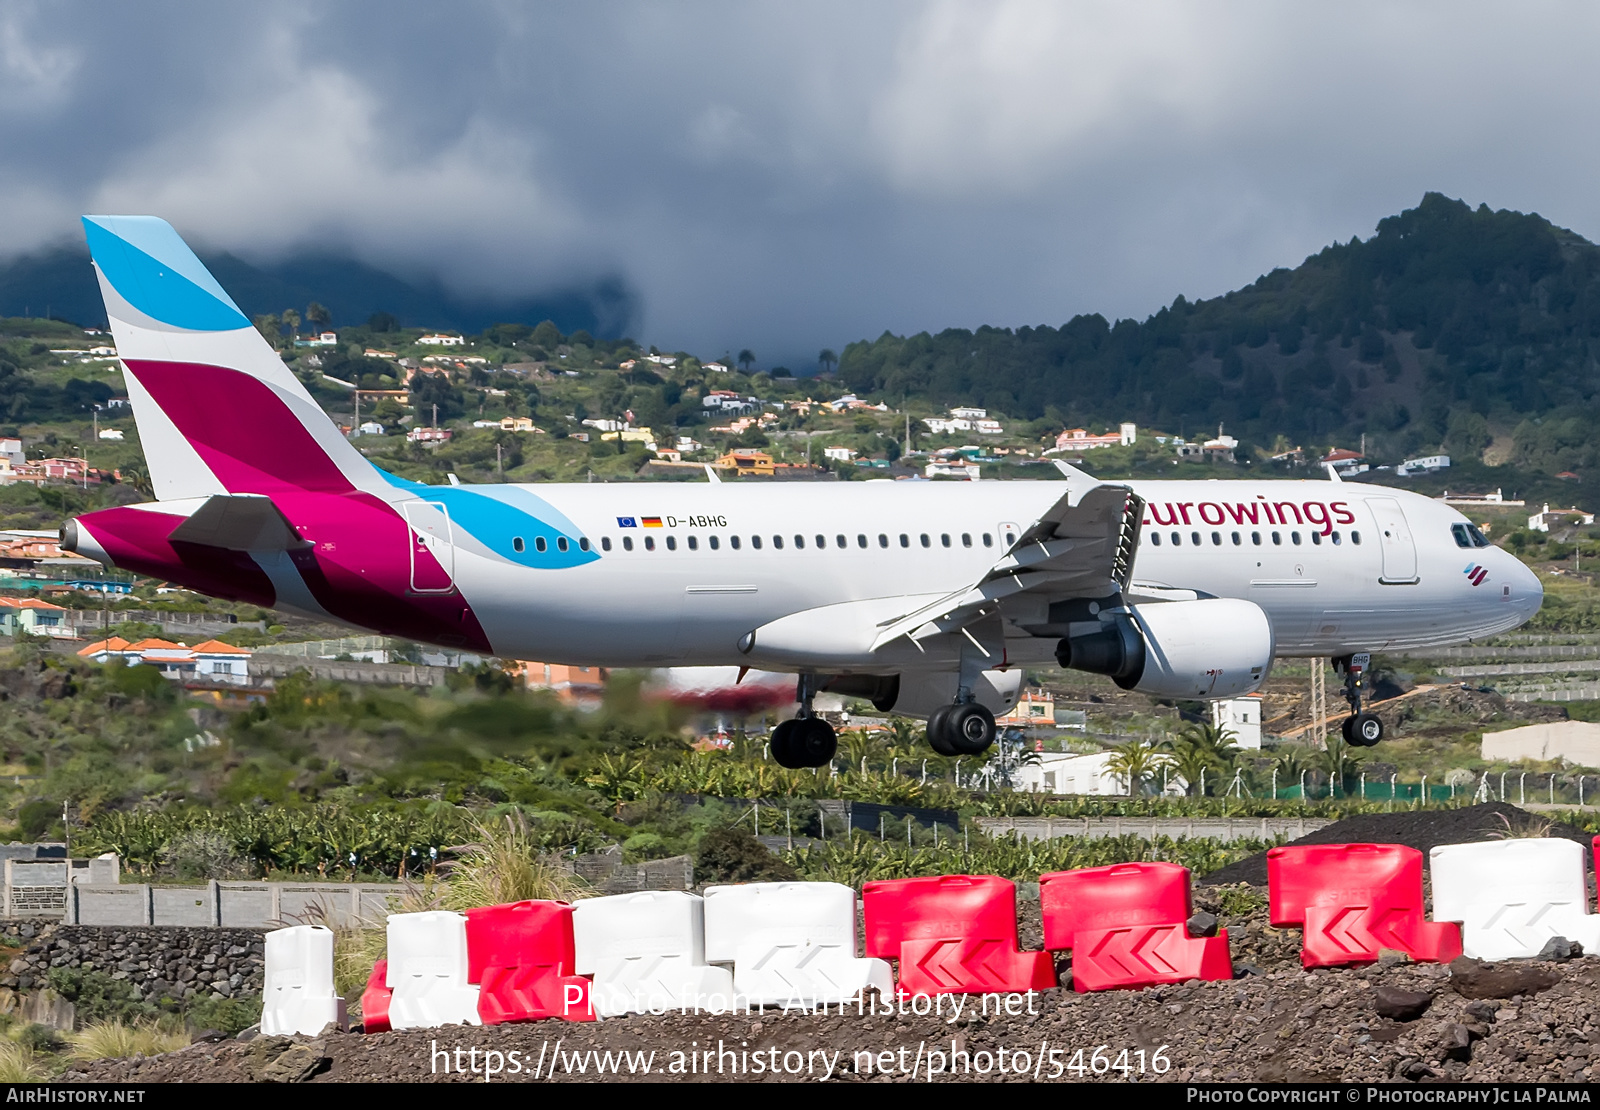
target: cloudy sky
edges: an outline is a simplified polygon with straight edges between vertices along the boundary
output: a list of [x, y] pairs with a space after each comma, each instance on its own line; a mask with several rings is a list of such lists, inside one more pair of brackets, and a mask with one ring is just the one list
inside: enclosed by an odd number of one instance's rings
[[639, 296], [638, 339], [710, 355], [751, 346], [764, 364], [801, 365], [856, 338], [953, 326], [1059, 324], [1080, 311], [1142, 317], [1175, 297], [1215, 295], [1372, 227], [1433, 189], [1489, 206], [1530, 210], [1600, 240], [1600, 98], [1594, 91], [1600, 8], [1591, 4], [1119, 3], [712, 3], [88, 3], [0, 0], [0, 254], [74, 237], [81, 211], [156, 212], [202, 243], [264, 260], [309, 246], [339, 248], [409, 275], [435, 273], [462, 291], [534, 292], [619, 274]]

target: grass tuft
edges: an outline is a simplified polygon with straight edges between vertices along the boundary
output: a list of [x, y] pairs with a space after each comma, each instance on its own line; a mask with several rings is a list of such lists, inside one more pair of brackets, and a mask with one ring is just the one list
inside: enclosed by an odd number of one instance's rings
[[134, 1055], [153, 1056], [175, 1051], [188, 1045], [190, 1040], [184, 1032], [168, 1031], [147, 1023], [125, 1024], [121, 1021], [111, 1020], [90, 1025], [69, 1035], [70, 1058], [80, 1061], [130, 1057]]

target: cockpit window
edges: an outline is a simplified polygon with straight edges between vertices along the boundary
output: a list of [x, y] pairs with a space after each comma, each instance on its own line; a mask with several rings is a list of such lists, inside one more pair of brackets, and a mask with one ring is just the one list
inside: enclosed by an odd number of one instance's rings
[[1452, 535], [1458, 547], [1463, 548], [1480, 548], [1490, 546], [1490, 542], [1476, 526], [1470, 523], [1457, 523], [1452, 526]]

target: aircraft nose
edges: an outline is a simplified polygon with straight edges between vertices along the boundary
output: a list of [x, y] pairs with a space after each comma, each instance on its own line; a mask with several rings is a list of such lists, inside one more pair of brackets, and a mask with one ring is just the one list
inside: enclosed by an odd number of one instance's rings
[[1543, 598], [1543, 587], [1535, 572], [1510, 553], [1505, 554], [1511, 565], [1507, 576], [1511, 591], [1510, 602], [1524, 622], [1532, 619], [1541, 609]]

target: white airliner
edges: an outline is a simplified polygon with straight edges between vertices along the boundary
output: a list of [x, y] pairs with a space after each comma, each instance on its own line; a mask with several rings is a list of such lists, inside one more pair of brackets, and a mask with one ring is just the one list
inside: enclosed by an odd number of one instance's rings
[[1446, 505], [1402, 490], [1329, 481], [1101, 482], [1063, 465], [1066, 481], [964, 483], [420, 485], [379, 470], [348, 442], [170, 226], [154, 217], [85, 217], [84, 222], [158, 501], [91, 512], [64, 525], [63, 546], [104, 562], [202, 591], [398, 636], [507, 657], [619, 667], [732, 666], [797, 674], [800, 716], [774, 730], [773, 754], [785, 766], [821, 766], [835, 753], [834, 730], [810, 709], [821, 690], [869, 698], [882, 710], [928, 719], [929, 744], [943, 755], [980, 753], [994, 740], [994, 713], [1014, 704], [1024, 666], [1050, 663], [1109, 676], [1121, 687], [1169, 698], [1226, 698], [1258, 689], [1276, 656], [1332, 657], [1345, 673], [1352, 743], [1377, 743], [1382, 725], [1360, 709], [1362, 665], [1368, 652], [1461, 643], [1513, 629], [1536, 614], [1543, 596], [1537, 577]]

